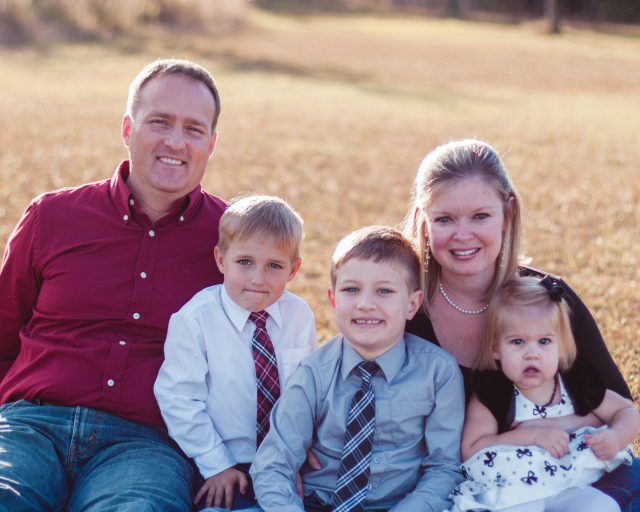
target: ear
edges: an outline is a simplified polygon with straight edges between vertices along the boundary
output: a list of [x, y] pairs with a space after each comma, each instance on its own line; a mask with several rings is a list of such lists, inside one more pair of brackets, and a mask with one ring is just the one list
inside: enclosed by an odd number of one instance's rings
[[302, 258], [298, 258], [292, 265], [292, 267], [289, 275], [287, 279], [287, 281], [291, 281], [294, 277], [296, 274], [302, 263]]
[[130, 148], [130, 142], [131, 132], [133, 124], [133, 119], [127, 114], [125, 114], [122, 119], [121, 134], [125, 147]]
[[209, 154], [208, 158], [210, 159], [212, 156], [214, 152], [217, 142], [218, 136], [218, 132], [214, 131], [211, 138], [210, 143], [209, 150]]
[[407, 313], [406, 319], [411, 320], [415, 315], [419, 309], [422, 303], [423, 296], [423, 292], [421, 290], [417, 290], [410, 294], [409, 299], [409, 307]]
[[214, 248], [214, 258], [216, 262], [218, 268], [221, 273], [224, 274], [224, 255], [221, 249], [216, 245]]
[[498, 360], [500, 360], [500, 356], [499, 352], [494, 349], [492, 351], [492, 355], [493, 359]]
[[332, 287], [329, 287], [327, 291], [329, 300], [333, 308], [335, 309], [336, 307], [335, 295]]
[[505, 218], [503, 224], [502, 230], [503, 232], [507, 229], [507, 224], [512, 222], [514, 214], [515, 208], [515, 204], [516, 200], [514, 196], [510, 196], [506, 202], [505, 211]]

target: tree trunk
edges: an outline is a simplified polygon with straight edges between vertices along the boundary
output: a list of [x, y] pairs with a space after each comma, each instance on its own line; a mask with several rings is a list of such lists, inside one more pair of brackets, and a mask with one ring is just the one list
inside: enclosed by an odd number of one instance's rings
[[554, 34], [560, 33], [561, 29], [560, 1], [561, 0], [544, 0], [545, 10], [545, 14], [549, 22], [549, 31]]

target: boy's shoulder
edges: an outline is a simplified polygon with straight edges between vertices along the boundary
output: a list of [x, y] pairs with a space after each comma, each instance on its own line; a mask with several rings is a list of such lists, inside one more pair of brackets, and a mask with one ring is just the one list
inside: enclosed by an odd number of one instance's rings
[[443, 372], [460, 372], [459, 366], [454, 356], [442, 348], [427, 340], [409, 333], [405, 333], [404, 337], [406, 348], [407, 358], [416, 364], [411, 365], [415, 368], [430, 368], [436, 371], [436, 373]]
[[342, 349], [343, 335], [337, 335], [313, 351], [301, 361], [300, 365], [310, 369], [312, 373], [323, 374], [333, 374], [333, 370], [337, 365], [342, 355]]
[[203, 308], [210, 308], [220, 304], [220, 291], [223, 285], [221, 283], [204, 288], [198, 292], [182, 306], [178, 312], [179, 315], [193, 314], [195, 312]]
[[311, 309], [307, 302], [299, 296], [285, 289], [282, 295], [278, 300], [277, 303], [286, 307], [294, 307], [303, 309], [307, 310], [311, 313]]

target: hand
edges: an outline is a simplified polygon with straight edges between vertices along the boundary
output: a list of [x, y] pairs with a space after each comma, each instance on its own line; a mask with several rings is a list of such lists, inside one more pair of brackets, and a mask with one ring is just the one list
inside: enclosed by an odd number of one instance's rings
[[245, 494], [249, 486], [249, 480], [246, 474], [232, 467], [217, 474], [207, 479], [196, 495], [194, 501], [196, 504], [202, 497], [206, 496], [206, 507], [223, 507], [231, 510], [233, 502], [234, 487], [237, 485], [241, 494]]
[[609, 429], [593, 434], [585, 434], [585, 440], [598, 459], [605, 461], [613, 459], [620, 449], [619, 444], [618, 437], [615, 432]]
[[560, 429], [554, 428], [542, 428], [530, 427], [535, 429], [533, 441], [533, 444], [547, 450], [553, 457], [558, 458], [565, 456], [568, 452], [570, 437], [568, 433]]
[[[309, 448], [307, 452], [307, 458], [306, 463], [314, 469], [321, 469], [321, 465], [318, 459]], [[304, 499], [304, 493], [302, 481], [301, 477], [299, 473], [297, 473], [295, 478], [295, 482], [296, 492], [301, 499]]]

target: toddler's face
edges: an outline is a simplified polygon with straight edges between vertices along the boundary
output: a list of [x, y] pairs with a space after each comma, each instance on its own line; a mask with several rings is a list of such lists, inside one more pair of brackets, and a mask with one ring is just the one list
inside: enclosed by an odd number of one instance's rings
[[352, 347], [366, 359], [371, 360], [385, 352], [396, 344], [404, 333], [406, 320], [411, 319], [417, 311], [421, 303], [422, 291], [409, 291], [404, 274], [396, 263], [378, 263], [373, 261], [353, 258], [341, 265], [336, 271], [336, 283], [334, 288], [329, 290], [329, 298], [335, 309], [337, 327]]
[[301, 263], [301, 259], [292, 260], [290, 248], [277, 245], [270, 236], [255, 236], [243, 241], [231, 241], [224, 254], [217, 246], [213, 252], [219, 269], [224, 275], [224, 285], [227, 292], [233, 301], [242, 307], [253, 312], [261, 311], [277, 301], [282, 295], [288, 282], [294, 277]]
[[558, 331], [554, 316], [535, 307], [509, 309], [508, 316], [505, 322], [503, 330], [493, 354], [495, 359], [500, 361], [503, 373], [522, 391], [533, 390], [553, 384], [553, 379], [558, 370], [559, 364], [560, 335]]

